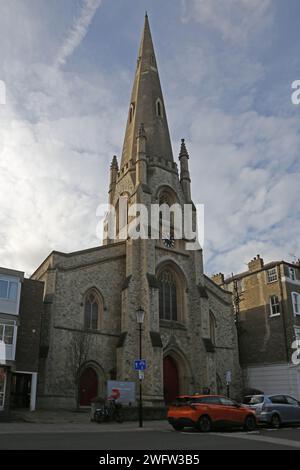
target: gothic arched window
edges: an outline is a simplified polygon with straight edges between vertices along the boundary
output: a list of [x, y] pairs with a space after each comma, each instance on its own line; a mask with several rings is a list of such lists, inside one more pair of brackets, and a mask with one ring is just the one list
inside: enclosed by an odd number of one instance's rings
[[86, 297], [84, 307], [84, 326], [86, 329], [95, 330], [99, 329], [99, 322], [100, 306], [98, 298], [94, 292], [92, 290]]
[[[178, 210], [176, 209], [177, 199], [174, 191], [169, 188], [163, 188], [159, 193], [158, 197], [160, 209], [159, 218], [159, 238], [164, 244], [164, 240], [168, 239], [173, 240], [172, 247], [177, 247], [177, 244], [175, 240], [175, 234], [178, 234], [178, 230], [175, 232], [176, 228], [181, 228], [177, 225], [174, 224], [176, 219], [178, 225], [178, 219], [174, 218], [176, 213], [178, 216]], [[179, 216], [181, 219], [181, 214]]]
[[165, 204], [169, 206], [171, 206], [173, 203], [172, 195], [168, 192], [166, 191], [162, 191], [159, 196], [159, 203], [160, 205]]
[[129, 116], [129, 121], [131, 124], [134, 114], [135, 108], [134, 103], [131, 103], [130, 107]]
[[217, 344], [216, 343], [216, 320], [214, 315], [210, 310], [209, 316], [209, 320], [210, 334], [210, 338], [213, 345]]
[[177, 289], [176, 280], [171, 271], [167, 270], [164, 270], [159, 277], [159, 314], [161, 319], [177, 321], [178, 317], [177, 313]]
[[118, 239], [122, 240], [126, 240], [128, 236], [128, 216], [129, 200], [129, 196], [127, 193], [123, 193], [119, 198], [116, 205], [116, 235]]
[[162, 103], [160, 99], [157, 99], [156, 104], [156, 113], [158, 117], [162, 117], [163, 115], [163, 107]]

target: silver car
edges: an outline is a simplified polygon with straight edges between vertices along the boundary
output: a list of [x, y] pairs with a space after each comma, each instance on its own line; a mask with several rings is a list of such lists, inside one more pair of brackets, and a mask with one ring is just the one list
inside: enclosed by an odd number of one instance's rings
[[288, 424], [293, 424], [300, 423], [300, 402], [297, 400], [287, 395], [279, 394], [272, 395], [254, 395], [244, 396], [243, 403], [253, 409], [255, 409], [258, 422], [262, 424], [268, 424], [275, 428], [279, 428], [281, 425]]

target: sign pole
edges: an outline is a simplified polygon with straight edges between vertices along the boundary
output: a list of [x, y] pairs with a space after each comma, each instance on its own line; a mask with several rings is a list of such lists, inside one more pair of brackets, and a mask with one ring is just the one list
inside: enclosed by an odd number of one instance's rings
[[226, 372], [226, 384], [227, 398], [230, 398], [230, 385], [232, 381], [232, 374], [230, 370]]
[[143, 417], [142, 386], [143, 374], [141, 373], [146, 367], [146, 362], [142, 360], [142, 325], [144, 321], [145, 313], [141, 306], [136, 310], [137, 322], [139, 326], [139, 361], [135, 361], [135, 368], [140, 371], [139, 372], [139, 427], [142, 428], [143, 426]]
[[[139, 427], [142, 428], [143, 426], [143, 412], [142, 393], [142, 379], [140, 375], [139, 380], [139, 423]], [[142, 325], [140, 322], [139, 327], [139, 359], [142, 360]]]

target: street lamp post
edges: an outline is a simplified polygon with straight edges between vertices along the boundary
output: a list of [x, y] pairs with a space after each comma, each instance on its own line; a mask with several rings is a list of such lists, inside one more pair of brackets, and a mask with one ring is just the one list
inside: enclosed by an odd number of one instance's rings
[[[139, 307], [136, 312], [136, 316], [137, 322], [139, 326], [139, 359], [142, 360], [142, 327], [144, 320], [145, 313], [143, 309]], [[139, 427], [142, 428], [143, 426], [143, 411], [142, 392], [142, 379], [140, 375], [139, 377]], [[139, 370], [139, 374], [141, 373]]]

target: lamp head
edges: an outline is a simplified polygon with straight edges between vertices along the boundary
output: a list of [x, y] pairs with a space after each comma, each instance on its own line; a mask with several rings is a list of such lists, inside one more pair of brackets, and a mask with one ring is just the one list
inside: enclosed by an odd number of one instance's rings
[[141, 308], [143, 307], [139, 307], [136, 312], [136, 317], [138, 325], [139, 324], [143, 324], [144, 320], [145, 313], [143, 309]]

